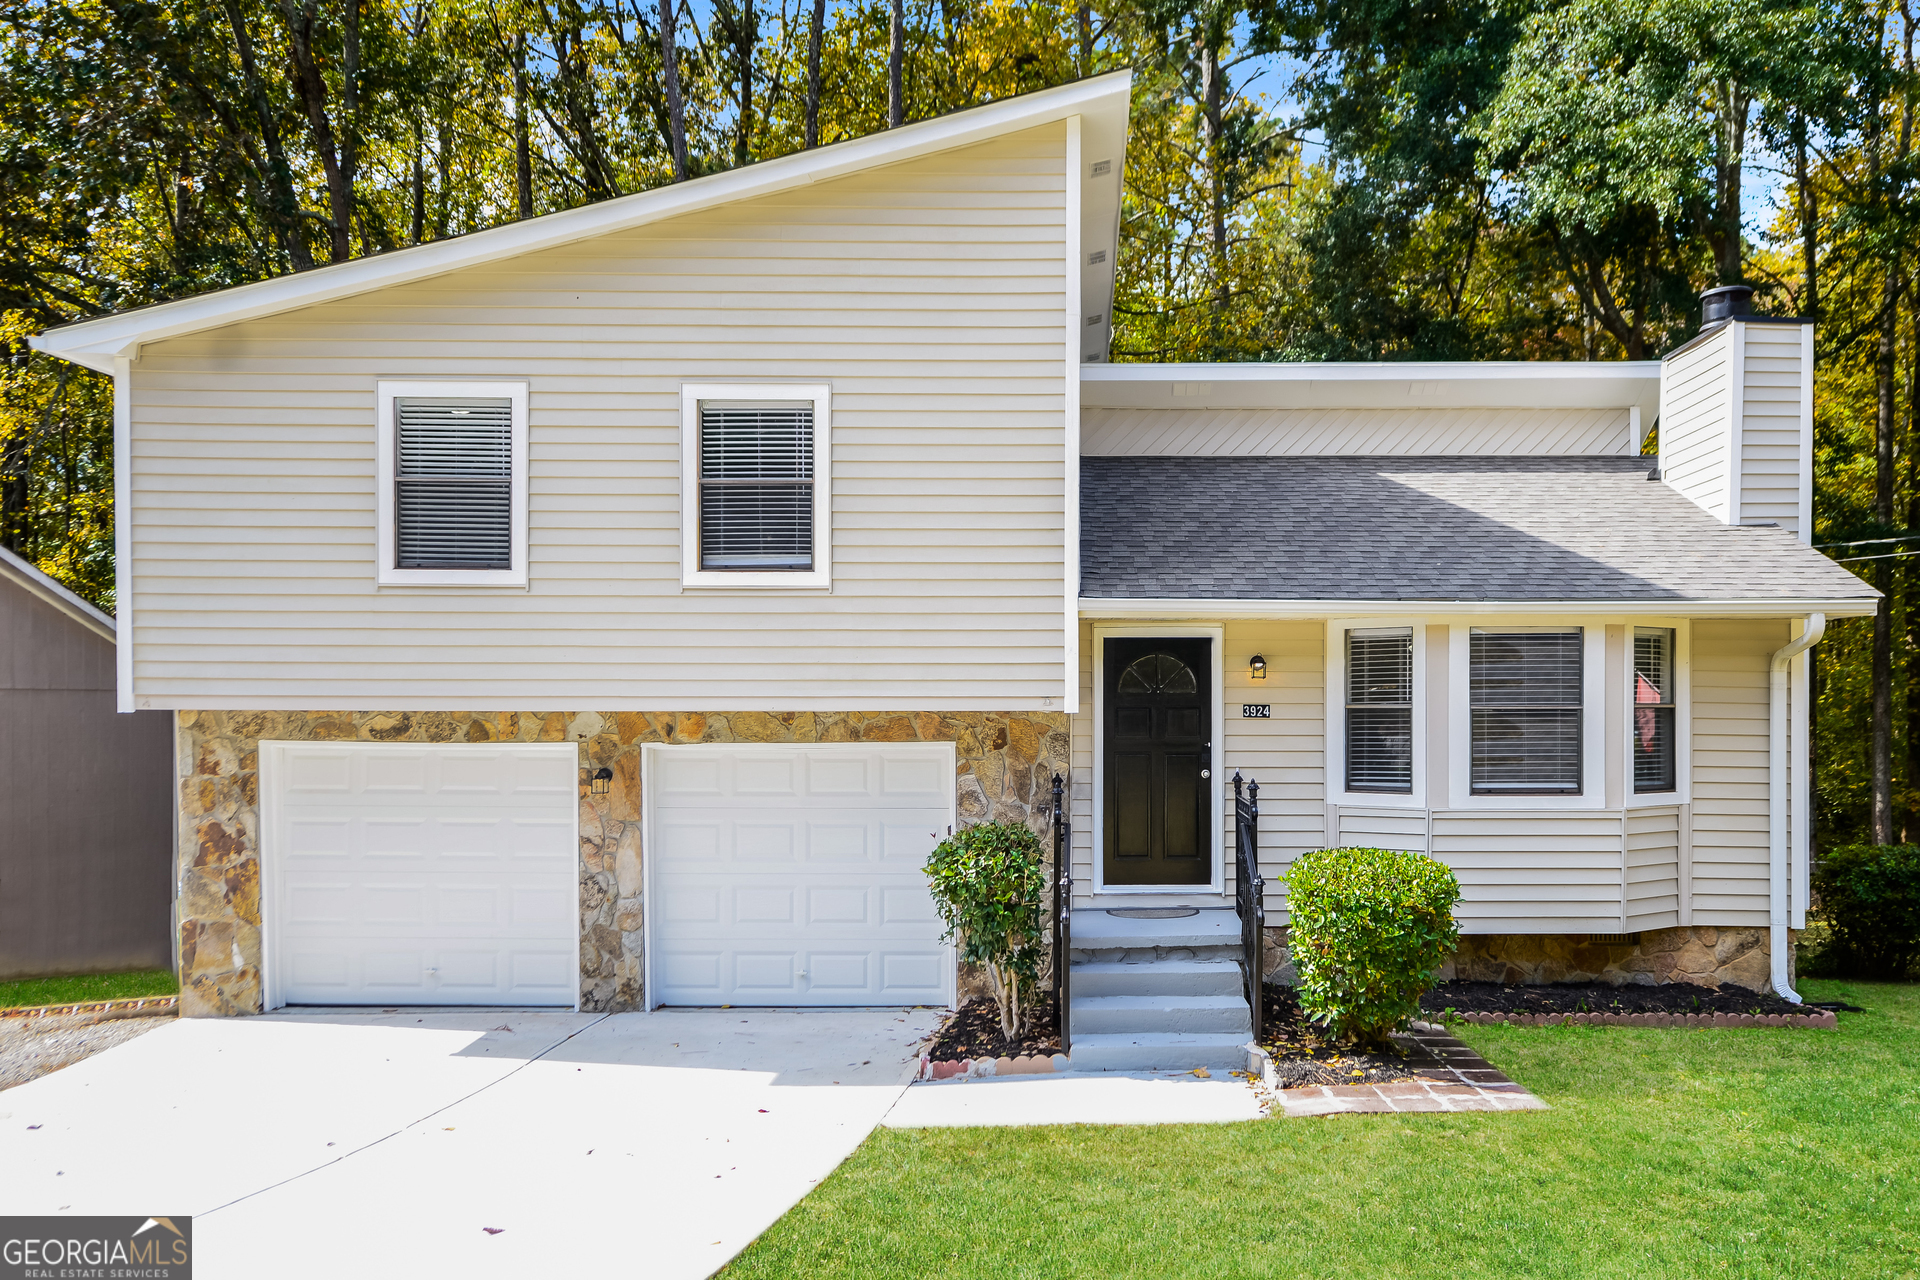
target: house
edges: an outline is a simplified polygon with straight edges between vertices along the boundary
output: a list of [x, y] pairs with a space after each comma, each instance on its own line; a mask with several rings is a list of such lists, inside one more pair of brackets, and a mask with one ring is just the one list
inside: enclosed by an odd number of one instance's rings
[[[1260, 782], [1259, 853], [1272, 925], [1285, 923], [1277, 876], [1296, 853], [1337, 842], [1432, 850], [1464, 884], [1462, 972], [1779, 983], [1806, 905], [1806, 659], [1826, 618], [1871, 613], [1874, 593], [1810, 548], [1810, 328], [1735, 314], [1657, 364], [1133, 366], [1106, 362], [1130, 81], [1122, 72], [842, 144], [448, 241], [51, 330], [36, 345], [116, 378], [122, 709], [173, 713], [181, 767], [178, 915], [187, 1012], [236, 1015], [287, 1004], [944, 1004], [958, 989], [918, 868], [940, 832], [986, 818], [1048, 824], [1054, 775], [1070, 789], [1074, 924], [1103, 1035], [1128, 1036], [1129, 960], [1181, 963], [1221, 1045], [1245, 1039], [1230, 962], [1229, 778]], [[1202, 908], [1190, 921], [1120, 923], [1114, 908]]]
[[174, 734], [170, 715], [159, 710], [117, 715], [115, 689], [115, 621], [13, 552], [0, 547], [0, 743], [0, 909], [0, 980], [169, 967], [175, 951], [171, 921], [174, 806], [170, 798]]

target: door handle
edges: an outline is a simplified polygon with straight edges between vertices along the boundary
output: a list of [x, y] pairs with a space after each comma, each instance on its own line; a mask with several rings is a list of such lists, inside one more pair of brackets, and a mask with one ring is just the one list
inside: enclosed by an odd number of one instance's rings
[[1210, 779], [1211, 773], [1210, 769], [1203, 769], [1200, 774], [1202, 779]]

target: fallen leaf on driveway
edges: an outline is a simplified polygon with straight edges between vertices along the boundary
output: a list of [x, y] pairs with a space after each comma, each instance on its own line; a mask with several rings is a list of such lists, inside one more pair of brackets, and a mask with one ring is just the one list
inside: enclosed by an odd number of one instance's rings
[[489, 1234], [501, 1234], [505, 1229], [492, 1227], [483, 1227], [482, 1230]]
[[1205, 1079], [1210, 1079], [1211, 1075], [1207, 1068], [1203, 1067], [1197, 1067], [1193, 1069], [1191, 1074], [1198, 1078]]

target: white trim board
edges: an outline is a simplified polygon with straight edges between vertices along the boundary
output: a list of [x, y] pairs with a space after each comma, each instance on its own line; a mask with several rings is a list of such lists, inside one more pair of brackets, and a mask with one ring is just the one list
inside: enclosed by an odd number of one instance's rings
[[[713, 382], [681, 385], [680, 485], [682, 554], [681, 579], [683, 588], [816, 590], [831, 587], [832, 539], [831, 411], [832, 391], [831, 383]], [[740, 571], [703, 569], [700, 565], [700, 513], [699, 509], [700, 403], [706, 401], [809, 401], [813, 407], [813, 568], [809, 570]]]
[[1411, 731], [1411, 789], [1408, 793], [1347, 791], [1346, 785], [1346, 631], [1382, 629], [1382, 618], [1349, 617], [1328, 619], [1323, 643], [1325, 666], [1324, 683], [1325, 802], [1345, 808], [1426, 809], [1427, 792], [1427, 701], [1429, 694], [1427, 641], [1428, 623], [1424, 617], [1384, 619], [1386, 628], [1411, 627], [1413, 673]]
[[1428, 618], [1497, 616], [1508, 619], [1530, 616], [1631, 619], [1682, 616], [1693, 618], [1779, 618], [1824, 611], [1830, 617], [1867, 617], [1876, 613], [1875, 600], [1865, 596], [1827, 600], [1811, 599], [1660, 601], [1575, 600], [1461, 601], [1230, 599], [1081, 597], [1080, 614], [1085, 619], [1184, 619], [1198, 616], [1233, 619], [1326, 619], [1331, 617]]
[[[384, 378], [376, 383], [376, 585], [381, 586], [527, 587], [528, 581], [528, 534], [529, 384], [525, 381], [400, 380]], [[393, 406], [399, 398], [507, 399], [511, 402], [510, 485], [510, 561], [508, 569], [423, 569], [398, 567], [397, 425]]]

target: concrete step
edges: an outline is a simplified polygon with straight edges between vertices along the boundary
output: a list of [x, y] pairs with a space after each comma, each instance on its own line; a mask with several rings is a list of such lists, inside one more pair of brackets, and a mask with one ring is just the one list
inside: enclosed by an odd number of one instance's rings
[[1237, 945], [1240, 940], [1240, 920], [1233, 909], [1206, 908], [1191, 916], [1162, 919], [1135, 919], [1111, 916], [1105, 909], [1073, 910], [1071, 918], [1071, 948], [1080, 951], [1128, 949], [1210, 947]]
[[1084, 996], [1170, 995], [1197, 996], [1223, 995], [1242, 996], [1244, 984], [1240, 965], [1234, 959], [1193, 959], [1125, 963], [1117, 962], [1084, 962], [1073, 965], [1070, 972], [1070, 991], [1074, 999]]
[[1212, 1070], [1246, 1070], [1248, 1065], [1247, 1036], [1216, 1033], [1125, 1033], [1072, 1036], [1069, 1069], [1077, 1071], [1120, 1071], [1187, 1070], [1204, 1066]]
[[1069, 1024], [1075, 1041], [1083, 1034], [1122, 1033], [1236, 1033], [1243, 1041], [1251, 1037], [1250, 1010], [1242, 995], [1218, 996], [1123, 995], [1086, 997], [1074, 993], [1070, 1002]]

